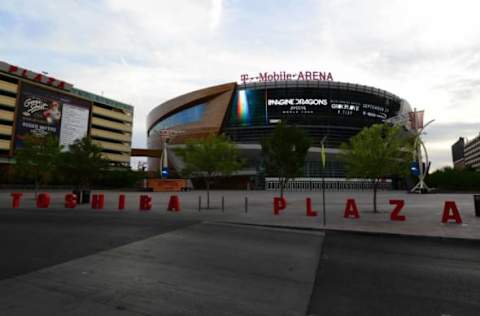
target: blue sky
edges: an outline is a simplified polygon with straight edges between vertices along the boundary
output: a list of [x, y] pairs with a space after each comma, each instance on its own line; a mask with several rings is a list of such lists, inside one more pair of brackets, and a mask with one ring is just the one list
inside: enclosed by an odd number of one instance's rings
[[480, 8], [478, 1], [376, 0], [357, 1], [349, 0], [308, 1], [202, 0], [157, 0], [41, 1], [3, 0], [0, 9], [0, 60], [38, 71], [46, 71], [53, 76], [72, 83], [78, 87], [135, 105], [134, 146], [144, 147], [146, 143], [145, 117], [152, 108], [170, 98], [191, 90], [225, 82], [238, 81], [240, 74], [284, 70], [290, 71], [309, 70], [332, 71], [335, 80], [371, 85], [387, 90], [404, 98], [417, 108], [426, 110], [426, 120], [436, 119], [425, 138], [435, 168], [451, 164], [450, 145], [460, 136], [473, 137], [480, 132]]

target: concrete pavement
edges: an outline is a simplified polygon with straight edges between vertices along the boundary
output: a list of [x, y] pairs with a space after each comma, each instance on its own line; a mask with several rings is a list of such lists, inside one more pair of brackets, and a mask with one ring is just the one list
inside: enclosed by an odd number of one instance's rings
[[[478, 261], [479, 219], [474, 217], [472, 195], [411, 195], [400, 192], [382, 192], [379, 197], [380, 214], [370, 212], [371, 192], [330, 192], [327, 196], [327, 226], [322, 223], [320, 195], [307, 192], [287, 192], [287, 208], [278, 217], [272, 214], [272, 192], [212, 192], [212, 209], [198, 211], [198, 192], [179, 193], [182, 211], [175, 213], [165, 211], [170, 193], [152, 193], [153, 209], [147, 212], [138, 212], [138, 198], [141, 193], [127, 193], [127, 208], [120, 213], [116, 208], [118, 192], [106, 192], [106, 209], [97, 211], [84, 204], [72, 210], [63, 208], [64, 192], [52, 192], [52, 206], [47, 210], [34, 208], [33, 192], [26, 193], [19, 209], [11, 210], [9, 192], [0, 192], [0, 220], [11, 229], [24, 231], [26, 241], [23, 259], [28, 261], [31, 248], [55, 238], [64, 239], [63, 246], [68, 245], [72, 248], [86, 248], [81, 243], [93, 238], [99, 238], [99, 248], [86, 247], [88, 254], [77, 250], [73, 260], [0, 281], [0, 315], [26, 315], [37, 314], [60, 315], [304, 315], [308, 311], [313, 314], [369, 315], [373, 314], [420, 315], [477, 315]], [[455, 200], [464, 221], [463, 225], [440, 223], [444, 200]], [[388, 199], [405, 199], [407, 222], [390, 222]], [[343, 219], [346, 198], [355, 198], [360, 210], [360, 219]], [[358, 231], [383, 234], [343, 236], [331, 240], [331, 229]], [[311, 197], [320, 217], [305, 217], [305, 196]], [[411, 236], [453, 237], [453, 239], [419, 239]], [[5, 245], [16, 243], [8, 233], [3, 239]], [[27, 228], [32, 217], [37, 231]], [[399, 238], [387, 237], [382, 233], [404, 235]], [[249, 209], [245, 212], [245, 196], [248, 196]], [[222, 195], [225, 202], [224, 213], [220, 208]], [[52, 246], [57, 252], [62, 250], [53, 241]], [[311, 297], [317, 270], [317, 283]], [[89, 228], [79, 230], [75, 224]], [[133, 234], [130, 239], [121, 234]], [[471, 248], [464, 243], [476, 243]]]
[[318, 263], [323, 234], [314, 232], [304, 232], [204, 223], [159, 235], [143, 240], [13, 278], [0, 281], [0, 315], [9, 315], [183, 315], [304, 315], [307, 311]]
[[469, 241], [454, 239], [430, 239], [410, 237], [326, 232], [315, 286], [308, 315], [346, 315], [365, 316], [378, 315], [401, 316], [405, 315], [434, 316], [480, 316], [480, 241]]

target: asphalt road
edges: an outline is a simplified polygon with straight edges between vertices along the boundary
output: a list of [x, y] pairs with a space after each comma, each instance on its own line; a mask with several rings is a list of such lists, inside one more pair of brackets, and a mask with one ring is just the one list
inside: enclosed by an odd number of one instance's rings
[[[327, 232], [321, 250], [321, 256], [310, 304], [309, 314], [315, 315], [480, 315], [480, 241], [447, 240], [360, 234]], [[160, 234], [183, 228], [200, 222], [183, 217], [167, 216], [161, 213], [115, 212], [98, 212], [94, 210], [22, 210], [0, 210], [0, 279], [5, 279], [92, 254]], [[234, 234], [228, 238], [239, 239], [240, 235]]]
[[174, 230], [199, 222], [149, 213], [124, 213], [66, 210], [49, 210], [33, 209], [31, 210], [0, 210], [0, 280], [19, 275], [88, 255], [113, 248], [152, 236]]
[[323, 249], [309, 311], [309, 315], [449, 315], [480, 315], [480, 242], [459, 241], [402, 237], [384, 237], [376, 235], [345, 233], [327, 233], [323, 245]]

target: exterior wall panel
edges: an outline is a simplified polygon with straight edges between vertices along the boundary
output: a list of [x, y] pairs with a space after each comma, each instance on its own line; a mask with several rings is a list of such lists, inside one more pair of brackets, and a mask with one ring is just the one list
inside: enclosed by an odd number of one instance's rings
[[112, 150], [126, 153], [130, 153], [131, 151], [131, 149], [129, 145], [114, 143], [110, 143], [110, 142], [94, 140], [94, 143], [101, 147], [106, 149], [108, 150]]
[[132, 122], [134, 118], [130, 115], [110, 110], [105, 109], [94, 105], [92, 109], [93, 114], [96, 114], [108, 117], [126, 122]]
[[0, 120], [8, 121], [12, 121], [13, 123], [14, 116], [14, 112], [7, 111], [3, 110], [0, 110]]
[[18, 85], [10, 82], [5, 82], [7, 81], [0, 80], [0, 90], [9, 92], [13, 93], [17, 93]]
[[12, 134], [12, 126], [5, 125], [1, 124], [0, 127], [0, 135], [2, 135], [11, 136]]
[[91, 128], [91, 136], [96, 137], [94, 136], [99, 137], [113, 140], [130, 142], [131, 138], [131, 134], [129, 134], [115, 133], [94, 128]]
[[10, 150], [10, 142], [11, 141], [7, 140], [0, 139], [0, 149], [3, 150]]
[[15, 108], [16, 99], [13, 97], [6, 96], [4, 95], [0, 95], [0, 104], [6, 106], [8, 106], [12, 108]]
[[103, 158], [107, 159], [107, 160], [119, 163], [128, 163], [130, 159], [130, 155], [124, 154], [126, 155], [107, 153], [102, 153]]
[[91, 125], [96, 125], [102, 127], [106, 127], [112, 129], [121, 131], [126, 132], [131, 132], [132, 128], [133, 127], [129, 124], [124, 124], [113, 121], [108, 121], [110, 120], [103, 119], [96, 117], [92, 117], [91, 121]]

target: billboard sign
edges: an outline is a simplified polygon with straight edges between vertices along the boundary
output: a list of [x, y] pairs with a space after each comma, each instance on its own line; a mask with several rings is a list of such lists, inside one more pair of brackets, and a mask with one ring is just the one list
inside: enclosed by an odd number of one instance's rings
[[87, 101], [61, 93], [42, 88], [31, 84], [23, 83], [22, 85], [16, 117], [15, 142], [15, 148], [21, 148], [26, 135], [30, 134], [41, 137], [51, 134], [59, 138], [59, 143], [67, 147], [77, 139], [82, 138], [87, 135], [89, 114], [91, 104]]
[[303, 122], [321, 117], [349, 117], [361, 119], [366, 119], [382, 121], [388, 117], [390, 113], [390, 108], [388, 104], [373, 102], [358, 96], [355, 98], [349, 96], [335, 95], [330, 94], [326, 91], [304, 88], [306, 89], [272, 89], [266, 91], [265, 100], [266, 113], [269, 123], [276, 123], [283, 120]]

